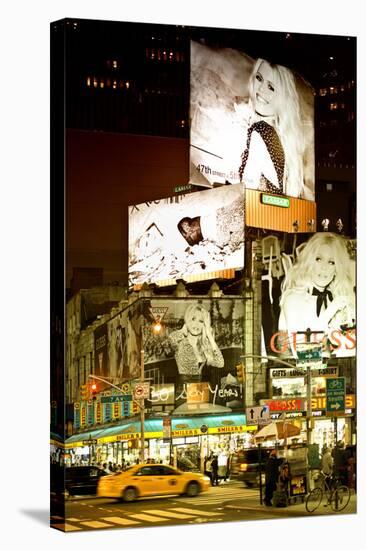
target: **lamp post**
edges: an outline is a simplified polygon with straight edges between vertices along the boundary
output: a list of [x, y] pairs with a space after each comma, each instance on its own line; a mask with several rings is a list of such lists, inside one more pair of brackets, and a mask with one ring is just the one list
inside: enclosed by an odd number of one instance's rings
[[[145, 419], [145, 400], [142, 396], [140, 407], [140, 413], [141, 435], [141, 439], [140, 444], [141, 442], [140, 453], [140, 462], [143, 463], [145, 462], [144, 458], [145, 450], [145, 425], [144, 427]], [[143, 337], [141, 341], [140, 365], [140, 379], [143, 386], [144, 380], [144, 356]]]

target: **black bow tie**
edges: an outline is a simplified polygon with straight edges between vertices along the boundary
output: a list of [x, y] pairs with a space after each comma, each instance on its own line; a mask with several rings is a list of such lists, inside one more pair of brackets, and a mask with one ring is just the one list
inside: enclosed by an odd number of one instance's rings
[[327, 308], [328, 300], [328, 298], [331, 303], [333, 300], [333, 296], [331, 292], [327, 289], [327, 287], [322, 291], [318, 290], [315, 286], [312, 291], [312, 295], [317, 296], [317, 301], [316, 305], [317, 315], [319, 317], [321, 309], [323, 304], [325, 309]]

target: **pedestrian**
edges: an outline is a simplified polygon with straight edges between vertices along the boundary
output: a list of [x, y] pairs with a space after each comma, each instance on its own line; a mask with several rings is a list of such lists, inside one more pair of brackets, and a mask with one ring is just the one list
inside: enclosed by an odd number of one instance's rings
[[264, 502], [266, 506], [272, 506], [272, 499], [274, 491], [275, 491], [279, 475], [279, 468], [282, 460], [277, 457], [277, 450], [271, 450], [270, 454], [267, 460], [265, 468], [265, 497]]
[[206, 476], [210, 478], [211, 484], [212, 482], [212, 472], [211, 465], [212, 461], [209, 455], [205, 458], [204, 465], [204, 472]]
[[336, 476], [340, 478], [342, 484], [347, 485], [347, 455], [343, 441], [339, 441], [336, 446], [334, 450], [334, 471]]
[[331, 476], [333, 472], [333, 459], [330, 448], [326, 447], [322, 457], [321, 464], [321, 470], [323, 474], [327, 477]]
[[218, 474], [218, 459], [216, 455], [215, 454], [211, 462], [211, 482], [212, 486], [216, 485], [216, 487], [219, 483]]
[[226, 470], [225, 474], [224, 481], [228, 481], [230, 477], [230, 468], [231, 458], [230, 453], [227, 458], [226, 466]]

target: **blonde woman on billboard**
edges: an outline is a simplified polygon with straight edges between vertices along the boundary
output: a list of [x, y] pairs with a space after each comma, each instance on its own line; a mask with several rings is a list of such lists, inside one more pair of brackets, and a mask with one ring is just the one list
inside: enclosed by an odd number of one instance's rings
[[[282, 295], [280, 301], [281, 312], [279, 319], [279, 330], [288, 332], [291, 347], [294, 353], [294, 340], [297, 332], [305, 332], [309, 327], [311, 331], [323, 333], [326, 340], [330, 342], [332, 351], [342, 352], [346, 355], [353, 355], [355, 345], [354, 334], [349, 332], [355, 327], [355, 263], [349, 256], [345, 237], [332, 233], [324, 232], [313, 235], [300, 252], [296, 261], [288, 272], [282, 284]], [[303, 335], [300, 341], [304, 341]]]
[[191, 304], [186, 310], [184, 317], [184, 324], [182, 328], [170, 334], [170, 339], [174, 352], [179, 374], [183, 381], [189, 381], [200, 380], [203, 367], [207, 366], [219, 368], [224, 368], [224, 359], [222, 354], [214, 339], [209, 313], [202, 305], [196, 304]]
[[301, 116], [300, 103], [293, 74], [289, 69], [280, 65], [271, 64], [266, 60], [258, 59], [255, 64], [249, 82], [249, 104], [252, 114], [249, 119], [246, 146], [241, 158], [242, 162], [239, 171], [240, 181], [244, 182], [248, 188], [257, 189], [277, 194], [284, 194], [296, 197], [304, 197], [304, 181], [303, 168], [304, 140]]

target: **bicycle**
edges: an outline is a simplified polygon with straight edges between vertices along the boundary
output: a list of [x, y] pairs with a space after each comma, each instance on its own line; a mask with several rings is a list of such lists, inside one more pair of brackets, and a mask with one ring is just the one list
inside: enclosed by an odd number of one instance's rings
[[330, 504], [333, 511], [338, 512], [343, 510], [348, 505], [350, 498], [350, 491], [348, 487], [342, 484], [340, 479], [333, 475], [328, 476], [321, 472], [321, 482], [320, 486], [314, 488], [308, 495], [306, 499], [306, 509], [309, 513], [313, 513], [318, 508], [322, 501], [324, 495], [327, 495], [327, 503], [325, 506]]

